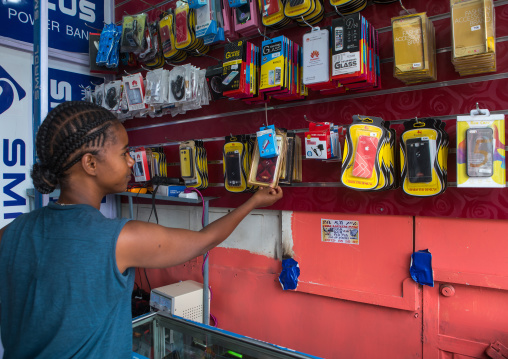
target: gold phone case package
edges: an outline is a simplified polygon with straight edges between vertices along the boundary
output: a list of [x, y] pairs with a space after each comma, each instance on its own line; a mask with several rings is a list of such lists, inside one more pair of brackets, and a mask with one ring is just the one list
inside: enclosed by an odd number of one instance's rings
[[455, 70], [462, 76], [496, 71], [495, 30], [495, 17], [493, 4], [492, 0], [450, 0], [451, 11], [452, 43], [452, 62], [455, 66]]
[[435, 44], [435, 30], [432, 21], [427, 17], [426, 13], [419, 13], [392, 18], [392, 28], [394, 51], [394, 77], [407, 84], [434, 81], [437, 79]]

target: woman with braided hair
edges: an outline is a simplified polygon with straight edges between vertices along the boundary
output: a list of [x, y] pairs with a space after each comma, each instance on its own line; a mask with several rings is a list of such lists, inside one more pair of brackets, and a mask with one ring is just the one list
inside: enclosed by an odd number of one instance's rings
[[161, 268], [178, 265], [205, 253], [226, 239], [246, 215], [254, 208], [270, 206], [282, 197], [282, 189], [261, 189], [238, 208], [199, 231], [169, 228], [150, 223], [124, 219], [107, 219], [99, 211], [101, 199], [106, 195], [126, 191], [134, 161], [129, 155], [127, 132], [119, 121], [108, 111], [94, 104], [82, 102], [66, 102], [52, 110], [40, 127], [36, 139], [36, 148], [39, 160], [33, 167], [32, 176], [35, 188], [42, 193], [49, 193], [59, 186], [61, 193], [57, 202], [20, 216], [0, 231], [0, 277], [3, 283], [0, 288], [1, 314], [0, 318], [2, 341], [5, 348], [4, 359], [17, 358], [131, 358], [132, 341], [131, 310], [131, 295], [136, 267]]

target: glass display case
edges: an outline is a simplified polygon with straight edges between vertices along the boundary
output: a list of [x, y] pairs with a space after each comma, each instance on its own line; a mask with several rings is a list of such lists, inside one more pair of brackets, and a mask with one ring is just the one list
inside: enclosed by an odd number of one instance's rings
[[212, 359], [233, 358], [252, 359], [285, 358], [317, 358], [317, 357], [305, 354], [230, 332], [191, 321], [162, 312], [154, 312], [133, 319], [133, 359]]

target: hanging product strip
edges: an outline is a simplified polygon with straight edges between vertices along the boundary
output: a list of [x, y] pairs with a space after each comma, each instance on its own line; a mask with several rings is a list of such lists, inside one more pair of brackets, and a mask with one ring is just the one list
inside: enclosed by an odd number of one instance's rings
[[[354, 116], [352, 125], [348, 126], [344, 151], [341, 180], [345, 187], [364, 191], [402, 188], [405, 193], [413, 196], [422, 197], [434, 196], [444, 192], [447, 186], [447, 169], [449, 137], [445, 130], [445, 122], [438, 118], [433, 118], [392, 121], [393, 124], [403, 123], [405, 128], [400, 137], [400, 166], [396, 157], [399, 152], [395, 130], [389, 128], [389, 124], [378, 118], [370, 116]], [[326, 182], [301, 183], [301, 155], [302, 151], [300, 137], [295, 135], [305, 131], [305, 129], [289, 131], [277, 128], [276, 135], [280, 147], [285, 133], [287, 139], [285, 153], [266, 159], [261, 157], [262, 149], [254, 144], [254, 138], [250, 135], [236, 136], [227, 136], [223, 151], [224, 185], [229, 192], [243, 192], [253, 189], [247, 185], [273, 185], [277, 183], [308, 187], [316, 186], [340, 187], [340, 183]], [[471, 116], [449, 116], [445, 121], [457, 118], [458, 123], [457, 140], [457, 174], [460, 187], [505, 187], [506, 176], [504, 168], [504, 114], [492, 114], [487, 110], [477, 110], [471, 112]], [[324, 129], [319, 126], [327, 124], [312, 123], [305, 135], [306, 140], [322, 134]], [[182, 160], [182, 176], [195, 178], [191, 163]], [[253, 160], [248, 159], [254, 145], [258, 149], [253, 152]], [[208, 140], [225, 140], [221, 137], [200, 141], [201, 145]], [[308, 144], [319, 149], [319, 142]], [[312, 151], [312, 147], [308, 147], [306, 142], [306, 152]], [[159, 144], [159, 146], [173, 145], [178, 143]], [[322, 148], [334, 147], [325, 143]], [[264, 139], [261, 148], [266, 148]]]

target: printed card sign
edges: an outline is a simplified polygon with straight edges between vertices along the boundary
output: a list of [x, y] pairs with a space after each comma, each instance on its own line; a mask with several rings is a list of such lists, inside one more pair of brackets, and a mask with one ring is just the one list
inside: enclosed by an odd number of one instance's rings
[[342, 243], [349, 244], [359, 244], [359, 221], [353, 220], [343, 220], [325, 219], [321, 219], [321, 232], [322, 242]]
[[[80, 53], [88, 53], [89, 41], [89, 33], [103, 28], [103, 23], [105, 19], [105, 9], [110, 6], [110, 0], [48, 0], [48, 39], [50, 48]], [[33, 29], [36, 13], [34, 16], [34, 2], [26, 0], [4, 1], [0, 4], [0, 36], [31, 43], [33, 42]]]

